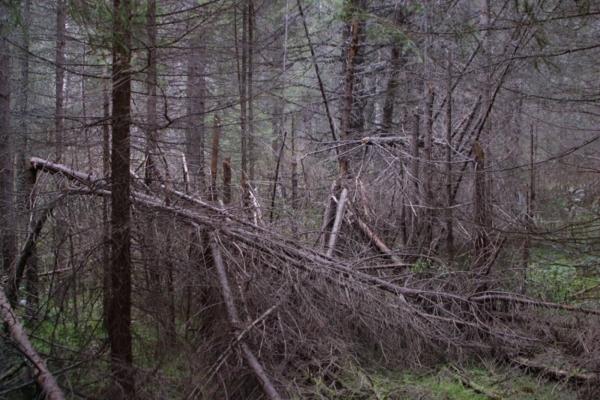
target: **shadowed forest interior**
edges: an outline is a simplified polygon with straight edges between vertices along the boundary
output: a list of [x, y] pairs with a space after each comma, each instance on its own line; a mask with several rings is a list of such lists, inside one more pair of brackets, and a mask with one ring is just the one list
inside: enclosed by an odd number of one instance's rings
[[15, 399], [403, 399], [598, 398], [600, 363], [600, 108], [600, 3], [592, 0], [0, 0], [0, 313], [5, 326], [0, 334], [0, 398]]

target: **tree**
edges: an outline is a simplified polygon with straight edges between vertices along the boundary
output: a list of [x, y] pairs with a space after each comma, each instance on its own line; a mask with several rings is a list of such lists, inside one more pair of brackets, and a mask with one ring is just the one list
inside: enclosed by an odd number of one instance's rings
[[[14, 229], [15, 225], [14, 194], [14, 166], [12, 144], [13, 136], [10, 124], [10, 64], [8, 38], [11, 24], [9, 20], [11, 12], [7, 3], [1, 1], [0, 6], [0, 213], [1, 217], [0, 238], [2, 249], [2, 268], [4, 273], [8, 273], [10, 277], [14, 274], [12, 269], [16, 255], [17, 238]], [[18, 288], [13, 287], [9, 299], [13, 304], [16, 300], [16, 293]]]
[[111, 364], [114, 386], [114, 396], [125, 399], [134, 397], [134, 380], [131, 323], [131, 295], [132, 285], [130, 175], [131, 79], [131, 54], [132, 34], [130, 22], [132, 5], [128, 0], [113, 0], [113, 11], [114, 25], [112, 47], [112, 110], [111, 119], [112, 141], [111, 164], [111, 258], [108, 308], [108, 330], [111, 353]]

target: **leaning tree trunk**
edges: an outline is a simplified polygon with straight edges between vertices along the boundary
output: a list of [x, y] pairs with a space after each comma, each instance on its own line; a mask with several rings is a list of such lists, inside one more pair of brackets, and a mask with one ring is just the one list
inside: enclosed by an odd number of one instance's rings
[[32, 345], [23, 327], [17, 318], [2, 288], [0, 286], [0, 316], [6, 325], [8, 331], [17, 348], [22, 352], [27, 359], [32, 365], [33, 374], [44, 395], [44, 398], [48, 400], [64, 400], [65, 396], [43, 360]]

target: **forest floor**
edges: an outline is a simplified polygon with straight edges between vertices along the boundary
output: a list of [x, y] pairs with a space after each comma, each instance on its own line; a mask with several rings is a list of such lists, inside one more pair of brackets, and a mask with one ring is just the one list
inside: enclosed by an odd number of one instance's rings
[[341, 379], [333, 385], [320, 382], [316, 385], [321, 395], [328, 399], [372, 399], [385, 400], [400, 399], [441, 400], [483, 400], [494, 399], [517, 400], [528, 399], [553, 400], [591, 398], [596, 398], [590, 391], [567, 382], [548, 378], [541, 375], [528, 373], [517, 367], [486, 364], [461, 367], [453, 365], [445, 365], [429, 371], [424, 370], [419, 373], [389, 372], [382, 373], [375, 371], [363, 373], [363, 379], [348, 381]]

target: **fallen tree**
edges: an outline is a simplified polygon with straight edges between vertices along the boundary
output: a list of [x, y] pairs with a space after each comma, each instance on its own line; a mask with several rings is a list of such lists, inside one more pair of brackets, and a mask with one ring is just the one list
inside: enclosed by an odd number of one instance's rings
[[[540, 350], [556, 339], [543, 328], [550, 317], [534, 314], [537, 308], [588, 314], [591, 319], [600, 314], [598, 310], [547, 302], [500, 290], [492, 281], [494, 275], [468, 271], [416, 279], [414, 274], [406, 273], [402, 278], [387, 274], [380, 264], [370, 265], [364, 260], [358, 263], [335, 257], [278, 234], [235, 213], [168, 187], [163, 183], [162, 190], [172, 201], [167, 202], [157, 193], [132, 192], [131, 199], [135, 207], [170, 216], [187, 225], [204, 230], [214, 235], [209, 245], [216, 268], [201, 271], [220, 288], [221, 299], [205, 308], [225, 306], [226, 324], [234, 329], [230, 337], [240, 352], [232, 351], [233, 345], [223, 346], [220, 330], [204, 336], [207, 361], [208, 379], [199, 386], [218, 385], [216, 370], [222, 371], [226, 362], [231, 376], [239, 376], [239, 362], [227, 361], [235, 354], [245, 360], [251, 374], [269, 398], [285, 397], [291, 389], [285, 371], [327, 371], [327, 357], [340, 357], [344, 354], [356, 354], [361, 348], [378, 349], [386, 363], [397, 365], [463, 358], [466, 354], [515, 356]], [[31, 158], [32, 168], [67, 177], [73, 184], [63, 190], [67, 195], [110, 196], [110, 188], [105, 181], [38, 158]], [[516, 311], [528, 321], [525, 325], [509, 315]], [[221, 239], [217, 247], [216, 235]], [[600, 346], [593, 354], [600, 353]]]
[[57, 382], [52, 374], [47, 367], [44, 361], [32, 345], [26, 333], [14, 312], [6, 295], [0, 286], [0, 315], [5, 323], [8, 331], [17, 348], [18, 348], [31, 364], [31, 368], [36, 381], [43, 392], [46, 400], [63, 400], [65, 397]]

